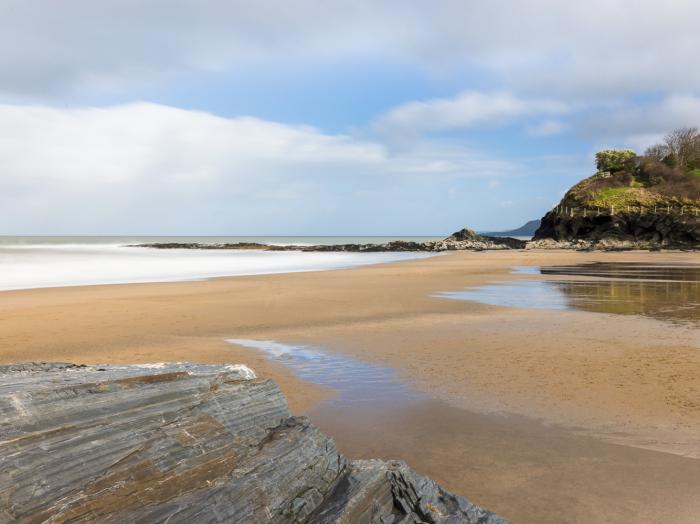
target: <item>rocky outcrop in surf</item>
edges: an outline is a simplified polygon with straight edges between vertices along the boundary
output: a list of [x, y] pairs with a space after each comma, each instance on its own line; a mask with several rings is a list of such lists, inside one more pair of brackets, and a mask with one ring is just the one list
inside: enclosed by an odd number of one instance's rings
[[181, 364], [86, 366], [67, 364], [27, 364], [0, 366], [0, 522], [197, 522], [286, 523], [290, 522], [465, 523], [504, 524], [504, 520], [445, 490], [431, 480], [420, 475], [401, 462], [371, 460], [349, 461], [336, 450], [335, 443], [303, 417], [292, 417], [283, 396], [273, 381], [257, 379], [251, 369], [241, 366]]
[[481, 250], [524, 249], [526, 242], [515, 238], [482, 236], [470, 229], [463, 229], [442, 240], [421, 242], [398, 240], [385, 243], [313, 245], [282, 245], [246, 242], [226, 243], [150, 243], [140, 244], [130, 247], [144, 247], [160, 249], [199, 249], [222, 250], [254, 250], [279, 251], [328, 252], [438, 252], [460, 250]]

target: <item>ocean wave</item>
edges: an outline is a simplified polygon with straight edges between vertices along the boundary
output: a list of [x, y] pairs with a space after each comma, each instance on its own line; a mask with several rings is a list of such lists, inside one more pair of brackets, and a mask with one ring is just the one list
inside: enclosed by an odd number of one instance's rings
[[274, 252], [255, 250], [236, 251], [178, 250], [162, 250], [114, 245], [90, 244], [76, 245], [65, 244], [37, 247], [0, 246], [0, 290], [12, 290], [53, 287], [199, 280], [220, 277], [331, 270], [366, 265], [427, 257], [427, 253], [394, 253], [300, 252], [296, 251]]

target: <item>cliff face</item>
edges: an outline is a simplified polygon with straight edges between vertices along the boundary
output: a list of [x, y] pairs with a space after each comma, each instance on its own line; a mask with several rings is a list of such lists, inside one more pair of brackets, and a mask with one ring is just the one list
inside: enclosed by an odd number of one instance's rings
[[604, 211], [599, 215], [595, 209], [586, 210], [586, 216], [580, 207], [571, 207], [577, 211], [560, 211], [559, 208], [569, 208], [564, 204], [544, 215], [542, 223], [533, 240], [551, 239], [562, 241], [584, 240], [593, 242], [608, 241], [627, 241], [637, 243], [642, 247], [696, 248], [700, 247], [700, 220], [698, 216], [686, 212], [682, 215], [679, 209], [668, 213], [664, 211], [654, 212], [650, 210], [641, 212], [627, 211], [614, 214]]
[[580, 182], [570, 189], [558, 205], [543, 217], [541, 225], [535, 234], [534, 240], [552, 239], [557, 241], [624, 242], [631, 246], [652, 247], [700, 248], [700, 178], [692, 173], [684, 173], [647, 160], [642, 159], [626, 166], [625, 170], [613, 173], [601, 172]]
[[450, 493], [400, 462], [364, 461], [348, 462], [336, 449], [333, 441], [301, 417], [292, 416], [280, 391], [272, 381], [259, 379], [245, 366], [175, 364], [148, 366], [77, 366], [69, 364], [32, 364], [0, 367], [0, 522], [246, 522], [458, 522], [499, 524], [505, 521]]

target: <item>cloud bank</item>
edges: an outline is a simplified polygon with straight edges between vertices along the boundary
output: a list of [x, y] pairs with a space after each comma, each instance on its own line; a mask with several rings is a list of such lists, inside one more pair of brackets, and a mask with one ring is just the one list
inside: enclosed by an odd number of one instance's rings
[[692, 62], [700, 46], [697, 22], [700, 17], [700, 4], [692, 0], [677, 0], [665, 7], [653, 0], [592, 0], [583, 4], [548, 0], [517, 1], [437, 0], [428, 4], [397, 0], [337, 2], [267, 0], [263, 2], [198, 0], [157, 0], [146, 2], [124, 0], [41, 2], [34, 0], [5, 0], [0, 6], [0, 91], [19, 96], [46, 96], [70, 90], [124, 89], [132, 83], [169, 81], [183, 71], [222, 71], [252, 62], [276, 62], [326, 60], [340, 61], [353, 57], [381, 56], [413, 63], [430, 72], [476, 65], [512, 87], [539, 92], [545, 90], [583, 97], [613, 96], [643, 90], [684, 90], [700, 88], [700, 71]]
[[645, 148], [660, 141], [666, 133], [675, 128], [687, 126], [700, 126], [700, 96], [695, 96], [691, 94], [671, 94], [657, 101], [642, 106], [630, 103], [624, 104], [601, 115], [590, 116], [584, 119], [580, 126], [581, 132], [586, 136], [596, 140], [602, 140], [619, 141], [635, 147], [641, 151]]
[[[168, 0], [67, 0], [60, 2], [6, 0], [0, 3], [0, 222], [0, 233], [290, 233], [445, 232], [456, 226], [512, 227], [542, 214], [542, 202], [548, 202], [590, 169], [593, 153], [599, 147], [646, 147], [675, 127], [700, 124], [700, 69], [694, 66], [700, 43], [700, 2], [678, 0], [666, 6], [651, 0], [594, 0], [579, 4], [554, 0], [438, 0], [428, 3], [393, 0], [358, 0], [353, 2]], [[237, 82], [246, 87], [229, 95], [227, 89]], [[296, 89], [285, 89], [288, 78], [296, 79]], [[318, 94], [328, 99], [316, 113]], [[508, 213], [492, 211], [509, 201]], [[258, 99], [256, 89], [274, 84]], [[354, 111], [358, 103], [372, 109]], [[240, 104], [227, 104], [239, 94]]]
[[523, 99], [506, 92], [485, 93], [476, 91], [466, 91], [453, 98], [411, 102], [400, 106], [379, 117], [375, 127], [382, 132], [405, 134], [416, 134], [429, 131], [445, 131], [471, 128], [476, 126], [495, 127], [507, 124], [517, 119], [534, 115], [567, 113], [566, 105], [555, 100]]
[[[329, 135], [308, 126], [291, 126], [249, 117], [229, 118], [153, 104], [137, 103], [107, 108], [59, 109], [42, 106], [0, 106], [0, 158], [4, 159], [0, 181], [1, 230], [36, 234], [50, 229], [58, 233], [100, 231], [181, 234], [186, 231], [196, 234], [202, 228], [220, 233], [298, 232], [314, 228], [321, 231], [325, 220], [347, 218], [349, 231], [368, 231], [370, 222], [387, 220], [382, 216], [392, 210], [404, 214], [421, 196], [412, 190], [404, 194], [404, 200], [377, 205], [390, 191], [404, 192], [403, 185], [446, 187], [455, 179], [506, 176], [515, 170], [513, 164], [490, 159], [443, 142], [421, 141], [408, 151], [392, 152], [379, 142], [354, 138], [346, 135]], [[401, 219], [389, 217], [387, 227], [400, 227]]]

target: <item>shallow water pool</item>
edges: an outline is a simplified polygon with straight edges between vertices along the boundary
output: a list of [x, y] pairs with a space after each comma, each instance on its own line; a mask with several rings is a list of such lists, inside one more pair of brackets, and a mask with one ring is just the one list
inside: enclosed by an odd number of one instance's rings
[[535, 267], [516, 267], [513, 272], [527, 278], [503, 282], [497, 282], [474, 288], [456, 291], [437, 293], [438, 297], [463, 300], [469, 300], [492, 305], [523, 308], [588, 311], [593, 312], [644, 316], [670, 322], [695, 325], [700, 324], [700, 265], [683, 265], [624, 263], [591, 263], [567, 266]]

